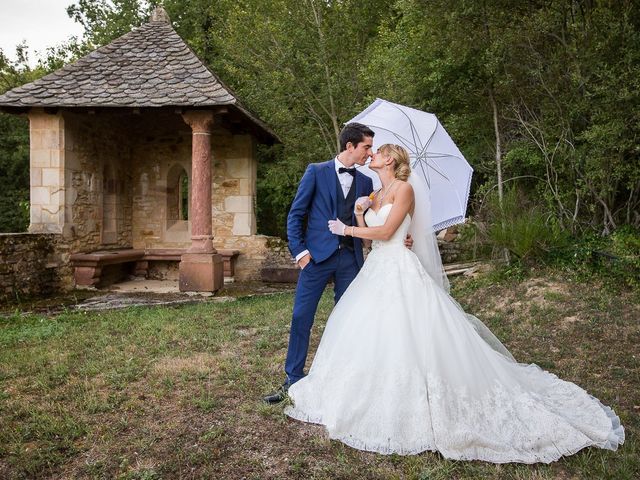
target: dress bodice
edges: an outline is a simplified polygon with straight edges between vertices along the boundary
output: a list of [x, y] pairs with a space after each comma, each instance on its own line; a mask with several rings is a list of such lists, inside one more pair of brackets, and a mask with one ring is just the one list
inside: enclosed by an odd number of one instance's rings
[[[403, 245], [412, 220], [408, 213], [401, 224], [389, 240], [384, 241], [380, 240], [374, 240], [372, 243], [372, 248], [375, 248], [384, 245], [396, 244]], [[390, 203], [389, 204], [383, 205], [377, 212], [370, 209], [365, 213], [365, 219], [367, 226], [371, 227], [382, 226], [385, 222], [394, 204]]]

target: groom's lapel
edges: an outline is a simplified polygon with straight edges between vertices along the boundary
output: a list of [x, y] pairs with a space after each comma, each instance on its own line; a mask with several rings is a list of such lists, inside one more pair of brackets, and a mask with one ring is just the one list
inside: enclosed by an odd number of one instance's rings
[[355, 189], [356, 198], [363, 196], [364, 180], [363, 175], [365, 175], [357, 171], [354, 179], [356, 190]]
[[328, 187], [329, 194], [331, 199], [331, 204], [335, 215], [337, 211], [337, 192], [336, 190], [337, 186], [335, 168], [335, 164], [333, 160], [328, 162], [324, 170], [326, 179], [326, 184]]

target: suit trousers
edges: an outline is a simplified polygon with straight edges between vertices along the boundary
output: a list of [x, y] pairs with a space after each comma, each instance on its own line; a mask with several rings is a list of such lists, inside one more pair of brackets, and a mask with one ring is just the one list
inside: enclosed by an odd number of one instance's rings
[[287, 357], [285, 363], [285, 370], [287, 377], [287, 383], [292, 384], [304, 377], [304, 368], [308, 352], [310, 335], [319, 301], [328, 282], [334, 278], [334, 300], [336, 304], [358, 273], [359, 269], [354, 252], [347, 248], [339, 248], [327, 259], [316, 264], [312, 259], [304, 269], [300, 271], [296, 289], [295, 296]]

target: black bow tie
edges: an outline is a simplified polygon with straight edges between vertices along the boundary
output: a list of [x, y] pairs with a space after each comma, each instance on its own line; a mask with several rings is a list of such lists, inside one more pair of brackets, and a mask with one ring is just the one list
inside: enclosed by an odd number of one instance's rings
[[338, 172], [341, 173], [348, 173], [352, 175], [353, 176], [355, 176], [356, 170], [355, 168], [351, 168], [339, 167]]

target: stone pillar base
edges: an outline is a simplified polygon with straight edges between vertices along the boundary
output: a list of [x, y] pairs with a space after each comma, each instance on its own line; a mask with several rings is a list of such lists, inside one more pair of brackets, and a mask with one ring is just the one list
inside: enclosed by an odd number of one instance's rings
[[96, 266], [97, 267], [74, 267], [74, 278], [76, 286], [89, 286], [96, 287], [100, 281], [100, 278], [102, 270], [101, 268]]
[[214, 292], [222, 288], [224, 283], [224, 269], [222, 256], [218, 254], [204, 253], [186, 253], [181, 256], [179, 268], [179, 287], [180, 291], [210, 292]]

